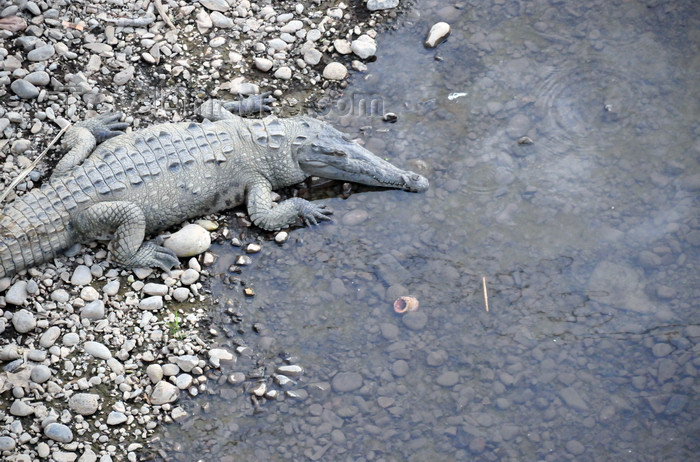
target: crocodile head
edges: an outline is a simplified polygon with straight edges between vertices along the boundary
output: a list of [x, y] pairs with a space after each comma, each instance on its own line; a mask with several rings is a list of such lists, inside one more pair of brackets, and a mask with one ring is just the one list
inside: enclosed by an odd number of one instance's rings
[[358, 183], [366, 185], [400, 189], [412, 192], [424, 192], [429, 188], [429, 181], [424, 177], [411, 171], [403, 170], [380, 158], [354, 141], [350, 137], [327, 124], [313, 119], [304, 118], [304, 125], [306, 129], [298, 142], [296, 152], [296, 158], [300, 167], [307, 175]]

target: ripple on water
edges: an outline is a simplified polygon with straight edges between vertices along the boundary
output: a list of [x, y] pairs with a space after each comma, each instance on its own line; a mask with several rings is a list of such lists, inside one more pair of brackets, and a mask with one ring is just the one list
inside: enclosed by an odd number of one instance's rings
[[486, 195], [493, 194], [499, 195], [505, 192], [507, 188], [515, 179], [511, 158], [507, 154], [497, 155], [486, 155], [473, 159], [466, 160], [462, 165], [461, 172], [463, 176], [461, 182], [464, 186], [466, 190], [473, 193]]
[[633, 126], [638, 112], [637, 107], [640, 100], [636, 82], [611, 66], [603, 63], [593, 62], [573, 67], [555, 69], [542, 83], [535, 93], [537, 115], [540, 120], [539, 129], [549, 140], [552, 151], [567, 152], [567, 147], [576, 146], [577, 150], [596, 149], [609, 142], [611, 136], [617, 134], [623, 128]]

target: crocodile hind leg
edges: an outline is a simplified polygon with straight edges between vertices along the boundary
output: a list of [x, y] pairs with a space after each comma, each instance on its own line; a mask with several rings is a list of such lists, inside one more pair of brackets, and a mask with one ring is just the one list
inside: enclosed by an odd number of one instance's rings
[[128, 124], [123, 122], [118, 122], [122, 115], [121, 111], [116, 113], [106, 113], [77, 123], [66, 132], [64, 146], [69, 150], [57, 164], [54, 169], [52, 175], [59, 176], [66, 174], [74, 167], [80, 164], [92, 152], [96, 145], [108, 139], [121, 134]]
[[111, 243], [111, 249], [113, 260], [124, 267], [158, 267], [166, 271], [180, 263], [172, 250], [156, 245], [150, 242], [144, 242], [146, 222], [143, 212], [136, 204], [126, 201], [99, 202], [79, 213], [73, 220], [73, 224], [80, 234], [88, 240], [102, 234], [114, 232], [114, 236]]

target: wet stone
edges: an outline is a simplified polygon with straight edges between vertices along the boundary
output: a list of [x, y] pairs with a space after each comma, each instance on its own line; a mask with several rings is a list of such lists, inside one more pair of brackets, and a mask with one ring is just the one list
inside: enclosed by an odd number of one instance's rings
[[412, 330], [421, 330], [426, 326], [428, 318], [426, 313], [423, 311], [413, 311], [405, 314], [402, 318], [402, 320], [405, 326]]
[[448, 371], [443, 373], [437, 378], [436, 382], [440, 385], [446, 387], [451, 387], [455, 385], [459, 382], [459, 376], [457, 372], [452, 371]]
[[588, 411], [588, 406], [575, 389], [571, 387], [563, 388], [559, 393], [560, 397], [563, 399], [568, 406], [580, 411]]
[[399, 0], [368, 0], [367, 5], [366, 4], [368, 10], [371, 11], [390, 9], [396, 8], [399, 4]]
[[404, 360], [398, 360], [392, 364], [392, 372], [394, 375], [398, 377], [402, 377], [409, 373], [409, 367], [408, 363]]
[[442, 365], [447, 361], [448, 355], [445, 350], [439, 350], [430, 352], [427, 356], [426, 359], [427, 364], [432, 367], [438, 367]]
[[353, 391], [358, 389], [362, 386], [363, 382], [363, 378], [359, 373], [353, 372], [338, 372], [333, 378], [331, 382], [332, 389], [337, 392], [348, 392]]
[[566, 443], [566, 450], [570, 453], [574, 455], [580, 455], [584, 453], [585, 452], [585, 448], [582, 443], [576, 440], [571, 440]]
[[670, 344], [666, 343], [656, 343], [652, 348], [652, 353], [653, 353], [655, 357], [662, 357], [666, 356], [672, 352], [673, 348]]

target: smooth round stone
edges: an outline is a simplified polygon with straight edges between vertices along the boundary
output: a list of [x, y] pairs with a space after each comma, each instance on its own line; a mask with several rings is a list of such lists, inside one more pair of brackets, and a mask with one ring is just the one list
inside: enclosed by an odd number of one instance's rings
[[341, 63], [336, 62], [332, 62], [325, 66], [323, 73], [323, 77], [328, 80], [343, 80], [347, 76], [348, 72], [346, 67]]
[[529, 117], [523, 114], [516, 114], [510, 119], [506, 128], [506, 133], [510, 138], [515, 139], [519, 138], [527, 134], [530, 128], [531, 124]]
[[459, 380], [459, 376], [456, 372], [452, 371], [448, 371], [443, 373], [437, 378], [436, 382], [440, 385], [446, 387], [451, 387], [457, 384]]
[[48, 45], [41, 46], [32, 50], [27, 53], [27, 59], [34, 62], [47, 60], [52, 57], [55, 53], [55, 49], [53, 45], [47, 44]]
[[90, 284], [93, 278], [89, 267], [85, 265], [79, 265], [72, 274], [70, 283], [73, 285], [80, 286]]
[[172, 295], [173, 299], [179, 302], [183, 302], [187, 300], [190, 296], [190, 292], [188, 288], [182, 287], [181, 287], [174, 290]]
[[93, 415], [99, 408], [99, 395], [88, 393], [77, 393], [72, 395], [68, 403], [70, 409], [79, 414], [84, 415]]
[[169, 363], [162, 365], [162, 370], [164, 375], [167, 376], [172, 376], [177, 375], [180, 371], [180, 367], [176, 364]]
[[36, 320], [34, 316], [29, 310], [22, 309], [14, 313], [12, 320], [12, 323], [17, 332], [22, 333], [26, 333], [33, 330], [36, 326]]
[[412, 330], [420, 330], [424, 328], [427, 323], [428, 318], [424, 311], [414, 311], [405, 314], [402, 319], [405, 326]]
[[662, 357], [666, 356], [672, 352], [673, 348], [670, 344], [666, 343], [656, 343], [652, 348], [652, 353], [653, 353], [655, 357]]
[[426, 39], [425, 44], [429, 48], [433, 48], [445, 40], [450, 33], [450, 25], [444, 22], [439, 22], [434, 25], [431, 28]]
[[104, 303], [100, 300], [96, 300], [89, 303], [84, 307], [82, 308], [80, 313], [82, 318], [92, 320], [99, 320], [105, 318], [105, 310]]
[[107, 360], [112, 357], [110, 350], [103, 344], [98, 342], [92, 341], [87, 341], [84, 345], [84, 350], [89, 354], [99, 359]]
[[179, 396], [179, 389], [175, 386], [168, 382], [162, 380], [155, 385], [151, 394], [151, 404], [156, 405], [162, 405], [168, 403], [173, 402], [177, 400]]
[[99, 292], [94, 288], [90, 286], [86, 286], [81, 290], [80, 294], [80, 298], [87, 302], [92, 302], [99, 299]]
[[348, 392], [353, 391], [358, 389], [362, 386], [363, 382], [363, 378], [359, 373], [353, 372], [338, 372], [333, 378], [331, 382], [332, 389], [337, 392]]
[[64, 335], [62, 341], [65, 347], [70, 347], [74, 346], [78, 344], [80, 340], [80, 338], [78, 334], [73, 332], [71, 332]]
[[164, 240], [164, 246], [174, 251], [178, 257], [190, 257], [198, 255], [208, 250], [211, 244], [211, 237], [209, 232], [201, 226], [196, 224], [188, 224], [181, 229]]
[[179, 375], [178, 375], [175, 380], [175, 384], [178, 388], [182, 390], [186, 389], [192, 384], [193, 378], [190, 374], [184, 373]]
[[7, 303], [20, 306], [25, 304], [28, 297], [27, 286], [27, 281], [18, 281], [12, 285], [5, 295], [5, 300]]
[[18, 399], [14, 401], [10, 408], [10, 414], [16, 416], [20, 417], [24, 417], [30, 415], [34, 413], [34, 408], [30, 405], [25, 402]]
[[117, 280], [113, 280], [106, 283], [102, 290], [104, 294], [108, 296], [115, 296], [119, 292], [120, 286], [120, 282]]
[[221, 361], [228, 362], [236, 360], [233, 354], [227, 350], [219, 348], [213, 348], [208, 353], [210, 362], [216, 367], [220, 367]]
[[408, 363], [404, 360], [398, 360], [392, 364], [392, 372], [394, 375], [398, 377], [402, 377], [406, 375], [409, 371], [409, 367]]
[[213, 11], [209, 16], [213, 25], [213, 26], [221, 28], [232, 28], [234, 25], [234, 21], [230, 18], [217, 11]]
[[182, 276], [180, 278], [180, 282], [184, 285], [190, 285], [196, 282], [199, 278], [199, 272], [195, 270], [190, 268], [183, 272]]
[[162, 367], [158, 364], [151, 364], [146, 368], [146, 373], [149, 378], [153, 384], [160, 382], [164, 376]]
[[442, 365], [447, 361], [448, 355], [446, 351], [442, 350], [436, 350], [438, 351], [433, 351], [428, 354], [426, 358], [427, 365], [433, 367], [438, 367]]
[[0, 436], [0, 451], [10, 451], [15, 449], [16, 445], [15, 441], [12, 437], [6, 436]]
[[139, 303], [139, 308], [143, 310], [158, 310], [164, 307], [163, 297], [159, 296], [152, 296], [142, 299]]
[[24, 77], [25, 80], [35, 85], [44, 86], [50, 84], [50, 77], [48, 73], [44, 71], [36, 71], [31, 73]]
[[39, 95], [40, 91], [36, 86], [29, 82], [23, 79], [16, 79], [10, 86], [11, 90], [18, 96], [23, 99], [31, 99], [35, 98]]
[[206, 8], [212, 11], [227, 12], [230, 7], [229, 3], [225, 0], [200, 0], [200, 4]]
[[292, 69], [286, 66], [282, 66], [275, 71], [274, 76], [276, 78], [284, 80], [288, 80], [292, 78]]
[[266, 58], [254, 58], [254, 63], [257, 69], [263, 72], [267, 72], [271, 69], [273, 65], [272, 61]]
[[51, 300], [52, 300], [58, 303], [67, 303], [70, 298], [70, 294], [64, 289], [55, 289], [51, 294]]
[[275, 235], [274, 239], [276, 243], [281, 244], [287, 241], [289, 237], [289, 233], [285, 231], [280, 231]]
[[58, 423], [53, 422], [47, 425], [44, 430], [44, 435], [49, 438], [55, 441], [65, 443], [70, 443], [73, 439], [73, 434], [70, 428], [65, 425]]
[[50, 454], [50, 446], [44, 442], [41, 442], [37, 444], [37, 453], [39, 457], [43, 459], [47, 458]]
[[219, 47], [225, 44], [226, 42], [226, 38], [221, 36], [217, 36], [219, 37], [212, 38], [209, 42], [209, 46], [213, 47], [214, 48]]
[[60, 335], [61, 331], [59, 327], [55, 326], [51, 326], [44, 332], [40, 338], [39, 343], [41, 347], [46, 348], [50, 348], [56, 342]]
[[585, 452], [585, 448], [583, 444], [576, 440], [571, 440], [566, 443], [565, 447], [568, 452], [574, 455], [580, 455], [584, 453]]
[[34, 382], [39, 384], [44, 383], [50, 379], [51, 375], [51, 370], [47, 366], [43, 365], [38, 365], [33, 367], [30, 374], [30, 379]]
[[108, 416], [106, 423], [111, 426], [118, 425], [122, 424], [128, 420], [127, 416], [124, 413], [116, 411], [111, 411]]
[[370, 37], [366, 35], [361, 35], [358, 39], [351, 41], [351, 49], [353, 53], [362, 59], [366, 59], [375, 55], [377, 48], [376, 42]]
[[360, 209], [356, 209], [347, 213], [343, 216], [341, 220], [344, 225], [351, 226], [359, 225], [365, 221], [369, 218], [369, 214], [366, 210]]
[[317, 65], [322, 59], [323, 55], [320, 51], [315, 48], [311, 48], [304, 51], [303, 58], [306, 63], [310, 65]]
[[148, 295], [155, 296], [163, 296], [167, 295], [168, 291], [168, 286], [164, 284], [150, 283], [146, 283], [143, 288], [143, 292]]

